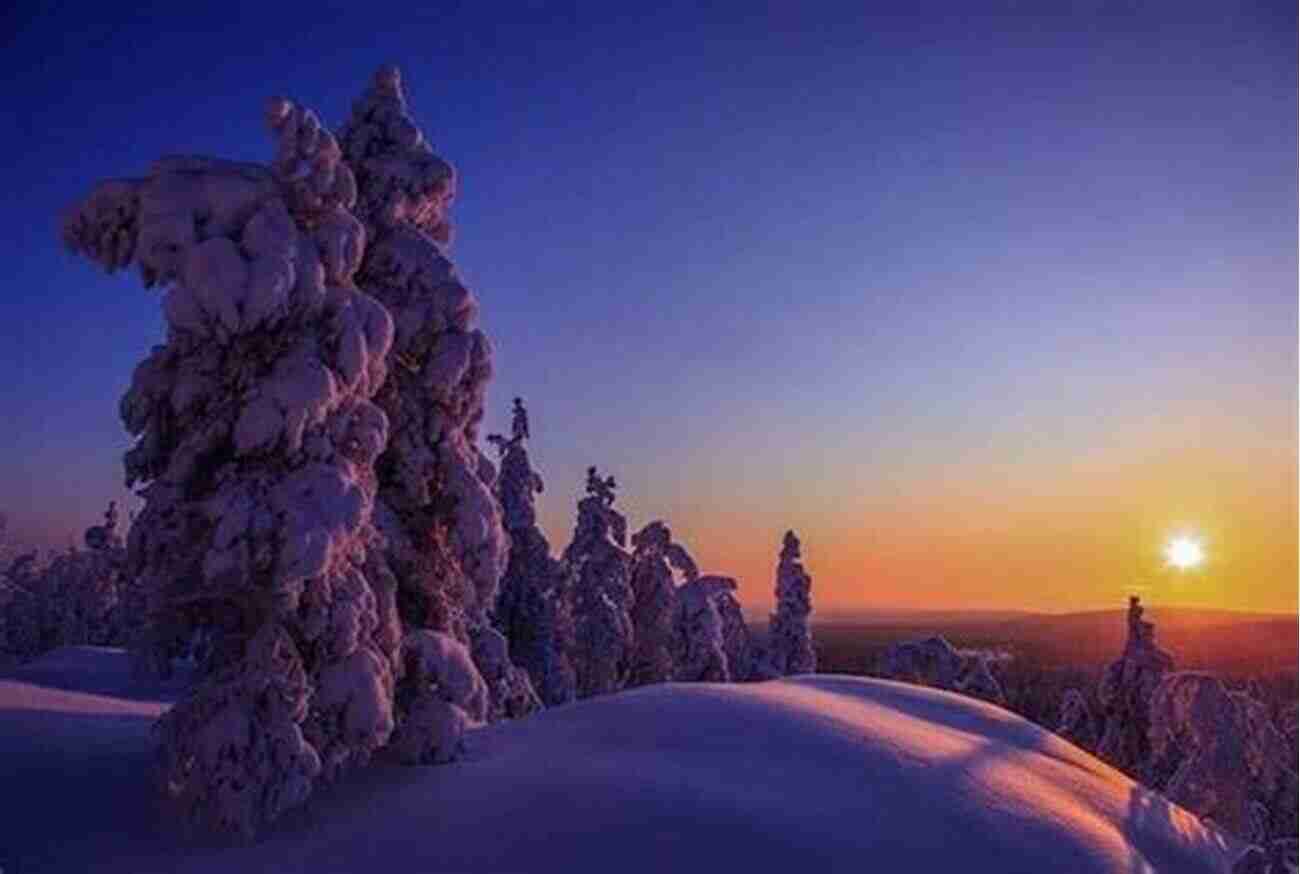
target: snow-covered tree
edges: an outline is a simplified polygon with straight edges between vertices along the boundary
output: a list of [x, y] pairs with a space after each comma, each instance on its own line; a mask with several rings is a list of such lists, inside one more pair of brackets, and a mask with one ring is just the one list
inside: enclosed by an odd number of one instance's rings
[[1066, 691], [1061, 704], [1058, 724], [1054, 732], [1081, 748], [1090, 751], [1095, 748], [1097, 741], [1096, 728], [1091, 711], [1083, 694], [1078, 690], [1073, 688]]
[[1174, 659], [1155, 644], [1154, 624], [1142, 619], [1143, 609], [1138, 596], [1131, 596], [1129, 601], [1127, 642], [1121, 657], [1109, 666], [1103, 675], [1098, 691], [1101, 708], [1101, 737], [1096, 752], [1099, 757], [1131, 775], [1143, 776], [1149, 760], [1148, 724], [1152, 695], [1165, 674], [1174, 670]]
[[733, 593], [736, 588], [736, 580], [726, 577], [707, 575], [693, 578], [677, 589], [673, 626], [674, 638], [674, 680], [689, 682], [727, 682], [732, 679], [728, 663], [724, 624], [719, 605], [721, 596]]
[[[337, 140], [310, 111], [281, 98], [270, 101], [266, 114], [279, 148], [270, 167], [197, 157], [163, 158], [144, 177], [101, 183], [64, 221], [68, 246], [112, 271], [136, 262], [146, 285], [163, 284], [167, 337], [139, 367], [122, 405], [123, 420], [138, 442], [126, 456], [127, 485], [140, 482], [145, 506], [128, 539], [128, 572], [140, 578], [149, 598], [148, 634], [134, 649], [162, 672], [179, 645], [201, 631], [210, 637], [209, 674], [161, 723], [163, 777], [167, 791], [193, 814], [228, 828], [249, 832], [307, 797], [314, 782], [368, 759], [398, 728], [405, 742], [429, 720], [422, 692], [406, 693], [394, 710], [395, 687], [408, 662], [433, 677], [439, 658], [460, 664], [460, 649], [428, 645], [420, 629], [446, 632], [465, 651], [473, 639], [499, 685], [509, 683], [497, 640], [483, 632], [505, 557], [505, 535], [490, 487], [495, 471], [473, 445], [491, 360], [487, 340], [473, 325], [477, 306], [442, 253], [455, 177], [407, 116], [398, 73], [384, 68]], [[487, 706], [461, 709], [476, 720], [515, 694], [503, 685]]]
[[892, 679], [957, 692], [1001, 704], [1006, 700], [1000, 684], [992, 674], [986, 655], [978, 652], [964, 653], [956, 649], [942, 636], [934, 636], [923, 640], [901, 642], [890, 646], [882, 656], [877, 667], [877, 674]]
[[20, 556], [0, 567], [0, 660], [21, 662], [63, 645], [119, 646], [125, 644], [140, 621], [135, 587], [125, 571], [126, 553], [119, 531], [116, 503], [110, 502], [103, 524], [89, 527], [83, 537], [84, 548], [72, 547], [41, 561], [35, 553]]
[[249, 832], [307, 798], [316, 776], [332, 777], [349, 764], [364, 761], [387, 740], [393, 727], [392, 690], [401, 638], [392, 583], [374, 553], [375, 460], [387, 441], [388, 417], [370, 401], [385, 379], [394, 323], [383, 306], [352, 283], [365, 249], [366, 231], [350, 212], [357, 188], [336, 141], [312, 112], [284, 99], [271, 100], [266, 115], [279, 149], [270, 167], [198, 157], [163, 158], [144, 177], [103, 182], [65, 216], [64, 238], [70, 248], [112, 271], [137, 263], [146, 286], [163, 285], [167, 337], [138, 367], [121, 407], [123, 422], [137, 441], [125, 458], [127, 484], [143, 483], [144, 508], [130, 532], [128, 572], [141, 577], [149, 595], [149, 634], [136, 648], [145, 662], [165, 672], [173, 648], [202, 627], [213, 631], [212, 674], [161, 719], [163, 785], [188, 812], [224, 827]]
[[448, 763], [458, 756], [463, 736], [467, 728], [486, 720], [490, 705], [490, 692], [471, 655], [464, 645], [448, 634], [426, 629], [417, 629], [408, 633], [404, 645], [404, 671], [397, 687], [397, 701], [403, 716], [393, 734], [391, 748], [399, 760], [412, 764]]
[[759, 657], [739, 600], [734, 589], [723, 587], [715, 593], [714, 603], [722, 623], [723, 647], [726, 656], [731, 682], [741, 682], [758, 679], [756, 663]]
[[769, 621], [768, 658], [771, 670], [777, 675], [787, 675], [816, 672], [816, 656], [809, 626], [809, 617], [812, 611], [811, 590], [812, 577], [805, 571], [801, 558], [801, 544], [793, 531], [787, 531], [784, 537], [776, 574], [776, 609]]
[[594, 466], [587, 473], [586, 496], [579, 501], [577, 520], [572, 542], [564, 552], [563, 561], [574, 577], [573, 610], [575, 642], [571, 657], [576, 676], [578, 697], [583, 698], [618, 691], [626, 686], [631, 675], [634, 635], [630, 611], [633, 600], [630, 578], [632, 557], [626, 550], [627, 536], [626, 520], [614, 507], [616, 483], [613, 476], [601, 478]]
[[506, 565], [509, 543], [493, 488], [496, 470], [476, 445], [492, 366], [490, 341], [476, 326], [478, 305], [446, 254], [451, 235], [450, 209], [457, 187], [453, 167], [436, 155], [410, 114], [398, 70], [381, 69], [340, 132], [341, 151], [356, 178], [356, 213], [365, 227], [366, 252], [355, 279], [359, 287], [384, 305], [395, 323], [388, 378], [374, 398], [392, 429], [377, 465], [376, 524], [387, 542], [382, 555], [398, 586], [398, 604], [405, 627], [439, 630], [469, 646], [490, 687], [490, 717], [514, 714], [536, 705], [526, 678], [504, 657], [488, 621]]
[[632, 536], [633, 551], [631, 581], [633, 604], [630, 612], [635, 640], [633, 658], [631, 685], [643, 685], [667, 681], [674, 677], [674, 628], [678, 603], [678, 591], [674, 571], [678, 573], [687, 585], [698, 577], [698, 568], [685, 547], [674, 541], [669, 527], [661, 521], [653, 521]]
[[529, 428], [527, 412], [521, 398], [514, 398], [511, 438], [489, 435], [488, 440], [496, 446], [500, 455], [500, 472], [495, 484], [511, 546], [506, 571], [501, 581], [494, 619], [508, 640], [511, 659], [526, 670], [539, 697], [548, 707], [575, 700], [577, 683], [568, 655], [574, 646], [570, 603], [572, 583], [563, 564], [552, 556], [550, 545], [537, 523], [535, 500], [545, 487], [541, 475], [533, 468], [528, 451]]
[[1292, 813], [1282, 835], [1294, 837], [1296, 778], [1285, 739], [1270, 720], [1267, 707], [1244, 692], [1229, 692], [1218, 678], [1198, 672], [1179, 672], [1166, 675], [1154, 690], [1150, 704], [1149, 738], [1152, 759], [1176, 761], [1177, 769], [1161, 789], [1170, 800], [1214, 822], [1237, 837], [1258, 843], [1271, 836], [1270, 809], [1282, 794]]

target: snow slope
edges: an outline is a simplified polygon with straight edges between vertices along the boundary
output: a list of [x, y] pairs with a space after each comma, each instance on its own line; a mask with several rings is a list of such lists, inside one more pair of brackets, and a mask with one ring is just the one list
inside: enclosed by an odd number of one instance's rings
[[526, 719], [473, 731], [466, 761], [427, 769], [377, 765], [321, 794], [255, 845], [222, 844], [205, 837], [185, 841], [153, 800], [148, 781], [150, 721], [168, 706], [164, 698], [131, 691], [122, 653], [104, 649], [64, 649], [0, 681], [0, 777], [6, 808], [0, 823], [0, 866], [8, 874], [44, 871], [324, 872], [347, 871], [663, 871], [668, 870], [992, 872], [1225, 872], [1237, 846], [1072, 745], [994, 706], [957, 695], [883, 681], [825, 675], [745, 685], [663, 684], [556, 708]]

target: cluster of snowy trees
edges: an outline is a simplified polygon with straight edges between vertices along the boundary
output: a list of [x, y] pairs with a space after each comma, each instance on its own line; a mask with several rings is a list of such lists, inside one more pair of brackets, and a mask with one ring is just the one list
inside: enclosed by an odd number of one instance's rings
[[[1201, 672], [1177, 671], [1174, 658], [1156, 644], [1154, 623], [1144, 619], [1141, 601], [1135, 596], [1129, 602], [1127, 640], [1121, 655], [1104, 670], [1094, 697], [1076, 687], [1064, 690], [1054, 731], [1236, 837], [1260, 845], [1264, 867], [1257, 870], [1283, 872], [1282, 859], [1295, 860], [1297, 823], [1297, 711], [1294, 704], [1280, 721], [1274, 719], [1258, 688], [1228, 689], [1220, 679]], [[953, 691], [1009, 706], [989, 653], [960, 651], [940, 636], [892, 644], [879, 659], [874, 672], [877, 676]], [[1089, 704], [1090, 697], [1101, 705], [1097, 713]]]
[[1130, 598], [1127, 641], [1121, 656], [1106, 669], [1097, 691], [1102, 711], [1093, 716], [1082, 693], [1070, 689], [1063, 700], [1057, 732], [1138, 780], [1162, 792], [1167, 798], [1244, 840], [1261, 845], [1279, 872], [1282, 856], [1295, 856], [1297, 827], [1297, 734], [1294, 716], [1283, 725], [1276, 724], [1258, 691], [1247, 688], [1231, 692], [1220, 679], [1205, 673], [1176, 670], [1174, 658], [1156, 645], [1154, 624], [1143, 619], [1143, 608], [1137, 596]]
[[528, 453], [529, 419], [521, 399], [515, 398], [511, 436], [488, 435], [501, 456], [497, 488], [512, 546], [496, 606], [495, 621], [508, 637], [512, 658], [526, 669], [543, 702], [554, 705], [635, 686], [668, 681], [741, 682], [816, 671], [810, 628], [811, 579], [801, 564], [799, 541], [791, 531], [786, 534], [776, 573], [777, 607], [771, 618], [767, 643], [753, 640], [743, 616], [734, 578], [700, 574], [696, 561], [663, 521], [654, 520], [629, 537], [626, 517], [616, 508], [617, 480], [589, 468], [571, 542], [556, 559], [537, 523], [536, 498], [544, 484]]
[[[115, 534], [115, 521], [53, 579], [87, 578], [89, 589], [111, 588], [131, 594], [138, 630], [54, 632], [14, 647], [26, 654], [58, 642], [129, 642], [140, 675], [165, 678], [177, 657], [202, 645], [198, 681], [160, 721], [160, 784], [191, 818], [249, 834], [309, 797], [315, 786], [381, 754], [412, 763], [454, 759], [467, 727], [579, 698], [664, 680], [749, 680], [816, 669], [808, 626], [811, 579], [801, 566], [799, 540], [788, 533], [781, 554], [769, 646], [751, 642], [730, 578], [703, 575], [664, 523], [654, 522], [632, 536], [615, 504], [616, 482], [590, 469], [572, 541], [557, 559], [537, 526], [534, 500], [543, 485], [527, 454], [528, 414], [518, 400], [510, 439], [494, 436], [500, 471], [477, 445], [492, 364], [492, 345], [476, 325], [478, 305], [446, 254], [456, 177], [411, 118], [397, 70], [382, 68], [336, 134], [309, 109], [281, 97], [268, 102], [265, 115], [277, 152], [269, 166], [190, 156], [161, 158], [141, 177], [102, 182], [64, 215], [63, 236], [68, 247], [112, 272], [135, 265], [146, 287], [162, 285], [166, 336], [137, 367], [119, 409], [135, 444], [125, 457], [126, 478], [144, 503], [124, 542]], [[41, 589], [22, 564], [6, 571], [2, 597], [12, 604]], [[89, 629], [105, 622], [96, 612], [59, 607]]]
[[941, 636], [933, 636], [921, 640], [900, 642], [889, 647], [880, 659], [875, 671], [876, 675], [904, 682], [958, 692], [1005, 706], [1007, 702], [1002, 686], [992, 671], [989, 654], [979, 651], [961, 652]]
[[80, 644], [108, 646], [125, 646], [138, 630], [143, 612], [142, 592], [135, 579], [126, 572], [126, 550], [119, 528], [118, 508], [110, 502], [103, 523], [86, 529], [82, 546], [42, 557], [35, 551], [16, 552], [7, 548], [0, 552], [0, 665], [27, 660], [57, 646]]

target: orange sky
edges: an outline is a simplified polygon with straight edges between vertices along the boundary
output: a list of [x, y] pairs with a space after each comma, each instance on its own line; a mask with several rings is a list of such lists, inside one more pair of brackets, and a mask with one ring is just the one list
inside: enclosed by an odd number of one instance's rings
[[[771, 603], [775, 561], [784, 527], [794, 527], [803, 539], [806, 564], [814, 577], [814, 602], [822, 610], [875, 608], [1022, 609], [1057, 612], [1122, 606], [1128, 592], [1139, 592], [1151, 603], [1293, 613], [1297, 607], [1297, 465], [1293, 447], [1222, 432], [1188, 440], [1173, 428], [1129, 435], [1120, 443], [1145, 443], [1145, 450], [1107, 448], [1056, 468], [1039, 462], [927, 472], [925, 478], [882, 485], [840, 469], [813, 488], [763, 499], [752, 495], [676, 507], [664, 515], [706, 571], [737, 576], [746, 606], [765, 610]], [[1171, 536], [1185, 533], [1200, 538], [1207, 552], [1205, 566], [1184, 573], [1165, 565], [1162, 551]], [[547, 494], [546, 521], [554, 543], [566, 543], [572, 525], [554, 495]], [[626, 498], [633, 528], [647, 521], [634, 494]]]

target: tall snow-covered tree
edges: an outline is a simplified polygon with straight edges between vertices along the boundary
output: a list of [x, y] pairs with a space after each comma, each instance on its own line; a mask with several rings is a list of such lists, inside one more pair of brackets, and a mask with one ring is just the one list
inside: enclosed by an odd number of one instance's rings
[[372, 516], [376, 487], [372, 464], [387, 441], [388, 418], [371, 400], [385, 379], [394, 323], [383, 306], [352, 283], [365, 249], [366, 231], [350, 212], [357, 188], [336, 141], [311, 111], [277, 98], [268, 104], [267, 119], [277, 141], [277, 155], [270, 167], [198, 157], [161, 158], [144, 177], [101, 183], [64, 218], [64, 238], [70, 248], [113, 271], [136, 263], [146, 286], [163, 284], [167, 336], [137, 368], [120, 412], [136, 443], [125, 457], [127, 484], [143, 483], [144, 509], [129, 533], [129, 571], [142, 577], [150, 596], [149, 638], [137, 652], [164, 671], [172, 646], [204, 625], [215, 630], [213, 673], [161, 718], [163, 785], [188, 812], [227, 828], [249, 832], [307, 797], [317, 776], [330, 777], [384, 745], [393, 727], [392, 692], [400, 635], [391, 583], [376, 570]]
[[778, 676], [816, 672], [816, 657], [809, 626], [809, 617], [812, 611], [811, 588], [812, 580], [802, 564], [800, 542], [793, 531], [787, 531], [784, 537], [776, 574], [776, 609], [771, 616], [769, 624], [768, 657], [771, 668]]
[[450, 209], [457, 189], [453, 167], [436, 155], [410, 113], [398, 71], [386, 67], [356, 104], [340, 135], [342, 153], [356, 177], [356, 213], [365, 227], [366, 248], [355, 282], [386, 307], [394, 320], [390, 373], [375, 397], [392, 430], [375, 467], [377, 476], [375, 523], [387, 541], [382, 558], [397, 582], [399, 609], [406, 627], [439, 630], [468, 645], [490, 691], [489, 716], [518, 715], [537, 706], [525, 673], [512, 668], [504, 638], [488, 622], [507, 559], [508, 541], [493, 488], [496, 470], [476, 446], [487, 385], [492, 373], [491, 342], [475, 324], [479, 306], [446, 254], [451, 237]]
[[526, 670], [541, 700], [549, 706], [565, 703], [576, 697], [576, 678], [568, 656], [574, 645], [570, 604], [572, 585], [563, 563], [552, 557], [549, 543], [537, 523], [535, 499], [544, 489], [543, 479], [533, 467], [528, 451], [529, 427], [527, 411], [520, 397], [514, 399], [511, 438], [489, 435], [488, 439], [500, 452], [500, 471], [496, 485], [510, 544], [508, 564], [500, 585], [495, 612], [496, 623], [508, 639], [511, 658]]
[[634, 634], [634, 644], [631, 685], [642, 685], [668, 681], [674, 677], [674, 624], [676, 620], [678, 593], [674, 570], [688, 585], [699, 576], [696, 564], [684, 547], [674, 541], [669, 527], [661, 521], [653, 521], [632, 536], [633, 547], [631, 584], [634, 601], [630, 612]]
[[1154, 624], [1142, 619], [1143, 609], [1138, 596], [1131, 596], [1127, 619], [1128, 634], [1125, 647], [1119, 659], [1108, 666], [1099, 685], [1098, 696], [1101, 706], [1101, 736], [1096, 753], [1102, 759], [1135, 777], [1144, 778], [1150, 755], [1148, 730], [1150, 706], [1155, 689], [1166, 674], [1174, 670], [1174, 659], [1156, 645]]
[[[124, 458], [128, 485], [142, 483], [143, 510], [130, 529], [127, 570], [148, 594], [147, 634], [134, 647], [141, 663], [163, 673], [179, 644], [201, 630], [210, 636], [209, 674], [160, 721], [162, 784], [185, 810], [219, 826], [250, 832], [308, 797], [314, 784], [368, 758], [398, 731], [404, 758], [440, 760], [454, 754], [463, 726], [489, 715], [513, 694], [502, 638], [487, 625], [507, 547], [492, 486], [496, 471], [474, 445], [490, 365], [490, 345], [474, 324], [478, 306], [443, 253], [455, 178], [408, 115], [398, 71], [381, 69], [337, 140], [310, 111], [279, 97], [266, 105], [278, 152], [269, 166], [187, 156], [157, 160], [144, 177], [103, 182], [65, 215], [64, 238], [70, 248], [112, 271], [137, 263], [146, 286], [163, 285], [167, 336], [137, 368], [120, 413], [136, 444]], [[490, 679], [484, 705], [463, 687], [482, 683], [470, 649]]]
[[627, 686], [631, 673], [634, 644], [634, 634], [630, 612], [633, 600], [630, 578], [632, 557], [627, 551], [627, 527], [625, 518], [613, 507], [616, 485], [613, 476], [601, 478], [594, 466], [587, 473], [586, 496], [579, 501], [577, 520], [572, 542], [565, 551], [562, 559], [574, 577], [573, 608], [575, 643], [571, 656], [576, 676], [578, 697], [583, 698], [617, 691]]

